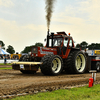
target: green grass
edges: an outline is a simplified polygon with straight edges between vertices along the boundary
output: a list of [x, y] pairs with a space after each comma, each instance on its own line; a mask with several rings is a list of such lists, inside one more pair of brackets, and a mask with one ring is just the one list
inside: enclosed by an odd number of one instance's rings
[[0, 65], [5, 66], [5, 65], [9, 66], [7, 65], [13, 65], [11, 64], [10, 64], [6, 63], [8, 64], [0, 63]]
[[[12, 69], [11, 64], [8, 64], [0, 63], [0, 67], [1, 65], [0, 70], [5, 69]], [[5, 67], [5, 66], [9, 66], [10, 67]]]
[[0, 70], [5, 69], [12, 69], [12, 67], [2, 67], [4, 68], [0, 68]]
[[62, 90], [51, 91], [53, 92], [40, 93], [31, 95], [22, 96], [11, 99], [8, 100], [100, 100], [100, 84], [96, 85], [92, 86], [94, 87], [89, 88], [88, 86], [77, 88], [73, 88], [68, 90], [68, 89], [64, 90], [60, 89]]

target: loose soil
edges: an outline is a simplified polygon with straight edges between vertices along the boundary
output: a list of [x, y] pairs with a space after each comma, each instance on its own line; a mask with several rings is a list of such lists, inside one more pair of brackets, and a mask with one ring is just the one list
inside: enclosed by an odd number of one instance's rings
[[5, 65], [7, 64], [3, 65], [0, 65], [0, 68], [2, 68], [13, 67], [10, 65]]
[[[0, 98], [9, 98], [13, 96], [16, 96], [30, 94], [40, 92], [52, 91], [55, 90], [60, 89], [64, 89], [75, 86], [81, 85], [81, 86], [85, 84], [88, 84], [89, 80], [90, 76], [91, 78], [91, 73], [79, 74], [67, 74], [63, 73], [57, 76], [45, 76], [41, 73], [40, 69], [37, 73], [33, 74], [23, 74], [18, 70], [19, 71], [15, 70], [0, 70]], [[97, 73], [96, 80], [95, 84], [100, 82], [100, 73]]]

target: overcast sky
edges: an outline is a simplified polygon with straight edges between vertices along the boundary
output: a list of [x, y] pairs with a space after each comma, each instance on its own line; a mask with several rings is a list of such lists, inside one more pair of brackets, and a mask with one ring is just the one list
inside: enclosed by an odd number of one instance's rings
[[[8, 45], [12, 45], [14, 47], [15, 51], [20, 53], [24, 48], [26, 46], [34, 45], [36, 42], [40, 42], [44, 43], [44, 38], [46, 38], [47, 32], [47, 28], [45, 16], [46, 15], [45, 8], [45, 0], [0, 0], [0, 40], [1, 40], [5, 43], [6, 49]], [[50, 30], [51, 32], [64, 31], [67, 33], [71, 32], [71, 35], [76, 43], [81, 43], [79, 42], [85, 41], [89, 43], [100, 43], [100, 0], [56, 0], [54, 7], [54, 10], [51, 21]]]

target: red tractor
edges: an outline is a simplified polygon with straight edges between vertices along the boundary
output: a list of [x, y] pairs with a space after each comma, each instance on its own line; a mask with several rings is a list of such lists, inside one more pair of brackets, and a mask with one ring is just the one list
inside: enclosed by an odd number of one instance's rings
[[75, 48], [73, 39], [70, 35], [70, 34], [68, 35], [64, 32], [57, 32], [57, 34], [51, 33], [49, 36], [49, 32], [48, 30], [47, 41], [46, 46], [44, 47], [37, 47], [33, 46], [31, 50], [31, 55], [22, 56], [19, 61], [20, 62], [13, 62], [12, 67], [12, 68], [16, 70], [20, 70], [21, 72], [26, 74], [27, 73], [34, 73], [40, 68], [42, 73], [45, 75], [57, 75], [61, 73], [64, 69], [67, 73], [83, 73], [88, 69], [86, 65], [86, 61], [87, 59], [85, 53], [84, 53], [77, 48]]

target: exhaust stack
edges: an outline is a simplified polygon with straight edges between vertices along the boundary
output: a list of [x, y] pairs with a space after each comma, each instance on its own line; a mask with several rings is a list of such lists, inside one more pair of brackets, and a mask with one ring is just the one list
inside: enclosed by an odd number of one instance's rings
[[48, 28], [47, 35], [47, 47], [49, 47], [49, 34], [50, 30]]
[[51, 33], [52, 39], [51, 43], [52, 45], [52, 49], [53, 47], [53, 41], [54, 33]]

